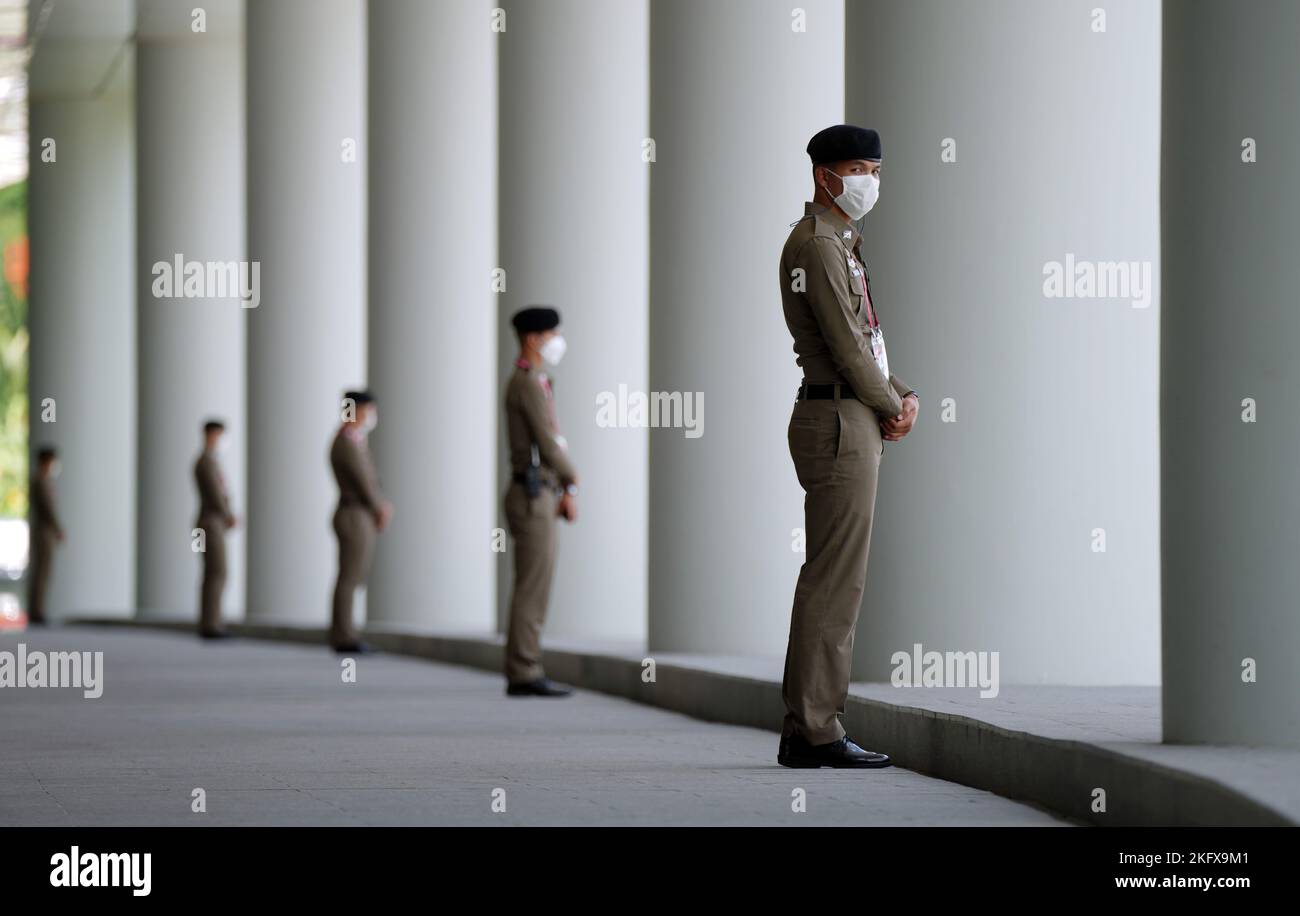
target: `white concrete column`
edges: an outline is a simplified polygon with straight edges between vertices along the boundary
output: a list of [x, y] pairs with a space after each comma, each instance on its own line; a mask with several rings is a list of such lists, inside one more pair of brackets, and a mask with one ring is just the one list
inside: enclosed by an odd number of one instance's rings
[[[1151, 684], [1158, 682], [1158, 501], [1157, 380], [1160, 6], [1138, 0], [1108, 3], [1097, 17], [1096, 5], [1015, 0], [997, 4], [873, 1], [848, 6], [847, 120], [880, 130], [885, 156], [879, 202], [864, 221], [864, 247], [893, 371], [922, 395], [921, 419], [906, 441], [884, 445], [865, 599], [856, 634], [855, 680], [889, 680], [896, 651], [997, 652], [1002, 683]], [[1048, 296], [1046, 271], [1071, 270], [1075, 278], [1117, 261], [1144, 289], [1061, 287], [1066, 296]]]
[[1163, 731], [1165, 742], [1300, 746], [1300, 664], [1300, 619], [1295, 610], [1300, 587], [1300, 480], [1300, 413], [1294, 404], [1300, 373], [1295, 349], [1300, 330], [1296, 299], [1300, 278], [1295, 242], [1300, 236], [1300, 126], [1293, 89], [1300, 80], [1294, 37], [1300, 33], [1300, 6], [1279, 2], [1226, 7], [1198, 0], [1165, 6], [1162, 216], [1165, 303], [1161, 337]]
[[248, 616], [318, 622], [326, 621], [338, 548], [330, 524], [337, 493], [327, 458], [329, 442], [340, 421], [341, 392], [363, 384], [365, 339], [364, 100], [364, 7], [360, 0], [281, 0], [249, 4], [247, 28], [248, 94], [248, 258], [261, 264], [262, 298], [258, 309], [248, 311], [249, 411]]
[[[780, 656], [786, 647], [792, 598], [802, 555], [793, 552], [793, 529], [802, 525], [802, 497], [788, 452], [786, 429], [800, 376], [779, 299], [778, 257], [785, 239], [811, 193], [811, 171], [804, 148], [813, 133], [843, 117], [844, 9], [840, 1], [802, 3], [805, 31], [789, 5], [775, 0], [698, 3], [683, 0], [657, 0], [651, 6], [651, 133], [657, 146], [651, 181], [650, 387], [659, 392], [703, 392], [703, 436], [688, 439], [681, 428], [651, 430], [649, 626], [650, 648]], [[612, 231], [613, 209], [600, 216]]]
[[[129, 616], [135, 604], [135, 362], [135, 178], [133, 101], [130, 90], [132, 58], [128, 53], [101, 94], [94, 93], [122, 46], [119, 40], [84, 42], [50, 40], [39, 46], [31, 68], [29, 123], [31, 149], [28, 200], [30, 259], [28, 314], [30, 337], [29, 405], [31, 454], [47, 443], [59, 449], [63, 471], [56, 484], [60, 515], [68, 536], [57, 552], [48, 601], [51, 617], [90, 614]], [[129, 31], [129, 4], [119, 3], [117, 13], [123, 36]]]
[[[580, 475], [579, 521], [561, 525], [558, 566], [546, 631], [548, 636], [577, 636], [645, 643], [647, 570], [647, 430], [598, 424], [597, 401], [648, 388], [648, 188], [651, 165], [643, 159], [643, 142], [649, 134], [648, 4], [643, 0], [611, 4], [597, 0], [559, 0], [510, 7], [507, 30], [500, 35], [501, 262], [508, 275], [508, 288], [500, 298], [500, 354], [495, 375], [504, 381], [519, 347], [509, 317], [527, 304], [551, 304], [560, 310], [569, 349], [561, 365], [552, 371], [561, 427]], [[511, 569], [508, 553], [498, 554], [500, 615], [507, 614]], [[503, 489], [510, 469], [503, 436], [499, 462]]]
[[369, 341], [370, 384], [379, 401], [380, 423], [370, 438], [383, 488], [396, 507], [394, 522], [378, 541], [368, 597], [369, 620], [483, 631], [493, 629], [494, 575], [491, 533], [496, 518], [497, 306], [490, 275], [496, 264], [496, 42], [488, 0], [391, 0], [369, 5]]
[[[204, 2], [203, 32], [194, 32], [191, 2], [151, 2], [142, 12], [137, 51], [139, 366], [139, 605], [142, 615], [197, 616], [200, 563], [190, 544], [198, 505], [192, 469], [202, 443], [201, 424], [208, 415], [225, 418], [231, 448], [221, 461], [235, 514], [243, 520], [249, 508], [245, 495], [245, 307], [235, 283], [216, 284], [232, 264], [236, 278], [245, 258], [245, 140], [242, 2]], [[228, 535], [229, 574], [224, 604], [227, 617], [239, 617], [244, 607], [243, 528]], [[169, 298], [158, 284], [179, 257], [192, 277], [180, 277]]]

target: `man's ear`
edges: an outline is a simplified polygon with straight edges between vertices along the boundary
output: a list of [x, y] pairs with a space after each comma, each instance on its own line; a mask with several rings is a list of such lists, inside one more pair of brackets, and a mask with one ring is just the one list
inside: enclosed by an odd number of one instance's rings
[[834, 170], [830, 164], [825, 164], [818, 167], [821, 173], [821, 181], [818, 182], [818, 187], [822, 189], [830, 196], [834, 198], [834, 192], [832, 192], [829, 186], [829, 176]]

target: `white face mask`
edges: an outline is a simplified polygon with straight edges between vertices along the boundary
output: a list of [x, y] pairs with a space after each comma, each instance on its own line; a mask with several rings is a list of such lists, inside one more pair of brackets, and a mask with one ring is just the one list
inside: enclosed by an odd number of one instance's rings
[[843, 183], [843, 191], [834, 198], [836, 204], [853, 220], [861, 219], [872, 209], [879, 197], [879, 176], [872, 175], [837, 175]]
[[57, 479], [61, 472], [61, 464], [56, 460], [51, 464], [50, 471], [50, 477], [53, 479]]
[[378, 425], [378, 415], [377, 410], [372, 410], [368, 412], [362, 424], [363, 431], [368, 434]]
[[216, 441], [214, 448], [215, 453], [219, 455], [224, 455], [228, 454], [229, 446], [229, 441], [227, 437], [223, 436]]
[[567, 349], [567, 344], [563, 336], [556, 334], [547, 340], [540, 349], [540, 354], [545, 362], [552, 366], [558, 365], [563, 357]]

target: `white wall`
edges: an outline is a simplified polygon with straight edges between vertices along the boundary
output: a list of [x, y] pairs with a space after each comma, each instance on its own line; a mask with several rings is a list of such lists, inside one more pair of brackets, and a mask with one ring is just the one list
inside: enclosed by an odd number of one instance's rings
[[800, 376], [780, 304], [779, 252], [811, 191], [805, 144], [816, 131], [843, 118], [843, 3], [806, 2], [807, 32], [792, 30], [791, 6], [774, 0], [707, 3], [658, 0], [651, 5], [651, 131], [658, 148], [651, 174], [650, 380], [652, 389], [663, 392], [704, 392], [703, 436], [687, 439], [682, 428], [650, 431], [650, 648], [779, 656], [784, 653], [800, 556], [792, 551], [792, 529], [802, 525], [802, 499], [788, 451], [787, 426]]
[[[244, 53], [241, 2], [206, 3], [207, 32], [190, 31], [189, 3], [150, 6], [138, 37], [136, 84], [138, 195], [139, 462], [138, 469], [138, 602], [141, 614], [197, 618], [200, 559], [190, 548], [198, 501], [192, 467], [202, 445], [201, 423], [210, 415], [225, 418], [231, 447], [221, 463], [236, 516], [247, 512], [246, 311], [238, 298], [155, 298], [153, 265], [183, 255], [186, 261], [241, 262], [246, 258]], [[229, 573], [222, 606], [228, 618], [242, 615], [244, 604], [244, 533], [242, 527], [227, 536]]]
[[[31, 456], [44, 444], [59, 449], [63, 471], [56, 483], [59, 513], [68, 537], [56, 553], [48, 598], [51, 616], [92, 615], [129, 616], [135, 603], [136, 419], [135, 257], [135, 141], [130, 56], [100, 96], [80, 81], [62, 80], [75, 59], [107, 62], [119, 47], [114, 41], [71, 47], [49, 43], [33, 72], [29, 119], [31, 151], [28, 198], [30, 253], [29, 321], [30, 343], [29, 408]], [[44, 399], [55, 400], [55, 422], [43, 422]], [[54, 141], [55, 162], [42, 159], [46, 139]]]
[[[922, 394], [922, 415], [914, 432], [902, 443], [885, 443], [866, 597], [856, 636], [856, 679], [887, 680], [893, 653], [919, 644], [936, 650], [997, 651], [1006, 683], [1155, 684], [1159, 678], [1157, 362], [1159, 299], [1138, 310], [1127, 299], [1045, 298], [1043, 265], [1066, 258], [1147, 262], [1158, 279], [1160, 5], [1139, 0], [1105, 4], [1106, 31], [1092, 32], [1094, 2], [864, 0], [848, 7], [847, 118], [880, 130], [885, 151], [880, 201], [864, 223], [864, 246], [893, 371]], [[945, 138], [956, 140], [956, 163], [939, 159]], [[940, 422], [945, 398], [955, 403], [956, 423]], [[1105, 529], [1106, 551], [1093, 552], [1094, 529]]]
[[[326, 455], [340, 420], [342, 391], [364, 385], [365, 313], [365, 6], [358, 0], [280, 0], [248, 6], [249, 258], [261, 262], [262, 302], [248, 314], [249, 504], [247, 514], [250, 617], [320, 623], [328, 620], [337, 550], [331, 521], [338, 494]], [[344, 159], [344, 140], [352, 141], [352, 158]]]
[[392, 0], [369, 5], [369, 239], [368, 361], [370, 382], [379, 402], [380, 423], [370, 439], [384, 490], [397, 507], [394, 522], [378, 541], [368, 598], [369, 620], [482, 631], [492, 629], [495, 600], [491, 532], [496, 519], [495, 441], [498, 416], [496, 299], [490, 288], [490, 272], [496, 265], [496, 37], [489, 29], [489, 2]]
[[[546, 630], [549, 637], [587, 637], [644, 642], [646, 636], [648, 431], [597, 426], [596, 404], [601, 392], [645, 391], [648, 384], [648, 188], [652, 166], [642, 160], [642, 142], [649, 132], [648, 12], [645, 0], [610, 3], [599, 0], [558, 0], [510, 8], [507, 31], [501, 35], [501, 193], [500, 216], [501, 261], [510, 283], [500, 298], [498, 380], [509, 378], [519, 348], [510, 317], [529, 304], [550, 304], [560, 310], [569, 349], [560, 367], [552, 370], [560, 425], [580, 476], [579, 522], [560, 525], [558, 564]], [[494, 411], [500, 430], [498, 508], [510, 474], [500, 397]], [[511, 554], [498, 554], [500, 618], [507, 616], [511, 576]]]
[[[1300, 745], [1300, 618], [1295, 609], [1300, 589], [1300, 483], [1300, 414], [1294, 402], [1300, 376], [1295, 350], [1300, 328], [1296, 299], [1300, 273], [1295, 241], [1300, 237], [1300, 127], [1294, 90], [1300, 78], [1294, 42], [1300, 31], [1300, 6], [1278, 2], [1227, 6], [1192, 2], [1167, 5], [1163, 176], [1165, 191], [1163, 223], [1166, 306], [1162, 330], [1164, 653], [1163, 728], [1166, 742]], [[1249, 137], [1256, 146], [1254, 162], [1243, 162], [1243, 142]], [[1242, 678], [1247, 663], [1254, 667], [1254, 681]], [[1244, 423], [1247, 398], [1256, 419]]]

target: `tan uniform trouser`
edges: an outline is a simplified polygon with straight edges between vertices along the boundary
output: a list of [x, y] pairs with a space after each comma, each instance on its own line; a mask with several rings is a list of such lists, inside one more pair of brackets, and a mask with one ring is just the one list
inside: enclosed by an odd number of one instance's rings
[[836, 741], [845, 734], [838, 717], [844, 711], [850, 679], [854, 633], [864, 590], [880, 459], [884, 446], [875, 412], [854, 399], [796, 401], [788, 431], [790, 452], [805, 496], [806, 557], [796, 585], [783, 682], [783, 696], [787, 710], [782, 735], [798, 734], [814, 745]]
[[200, 598], [199, 631], [207, 633], [218, 631], [221, 627], [222, 596], [228, 572], [224, 520], [216, 517], [201, 517], [198, 526], [205, 531], [205, 549], [202, 555], [203, 571]]
[[510, 603], [505, 658], [505, 675], [509, 683], [528, 682], [542, 677], [540, 638], [546, 615], [556, 559], [558, 494], [547, 486], [532, 500], [528, 499], [525, 486], [517, 482], [511, 485], [505, 496], [506, 517], [514, 543], [514, 579]]
[[332, 646], [344, 646], [357, 642], [359, 638], [353, 621], [353, 605], [355, 590], [364, 583], [369, 575], [377, 532], [372, 514], [364, 506], [341, 506], [334, 515], [333, 524], [339, 543], [338, 575], [333, 595], [330, 640]]
[[32, 548], [29, 575], [27, 612], [29, 621], [41, 622], [46, 619], [46, 600], [56, 540], [54, 536], [36, 532], [32, 538]]

